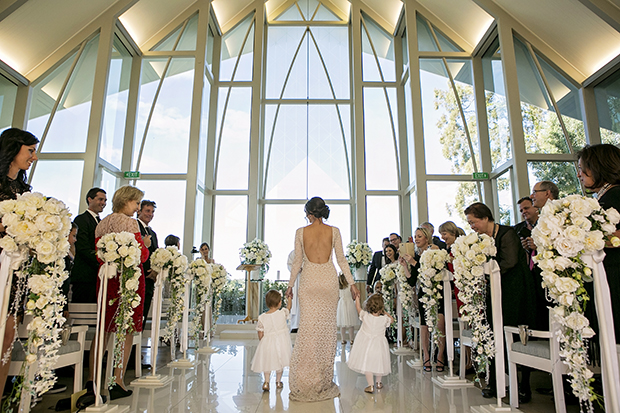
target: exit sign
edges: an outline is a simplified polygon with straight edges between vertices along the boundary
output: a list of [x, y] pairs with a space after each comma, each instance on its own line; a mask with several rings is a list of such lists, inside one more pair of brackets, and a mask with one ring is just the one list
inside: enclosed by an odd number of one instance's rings
[[140, 177], [140, 172], [138, 171], [125, 171], [124, 174], [124, 178], [127, 179], [139, 179]]
[[478, 180], [484, 180], [489, 179], [489, 173], [487, 172], [474, 172], [473, 175], [473, 179]]

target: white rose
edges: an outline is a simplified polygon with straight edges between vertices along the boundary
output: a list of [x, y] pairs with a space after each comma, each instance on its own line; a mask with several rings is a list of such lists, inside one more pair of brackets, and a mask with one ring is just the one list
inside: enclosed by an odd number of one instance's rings
[[584, 241], [584, 249], [589, 252], [601, 250], [605, 247], [605, 243], [604, 236], [602, 232], [597, 230], [598, 231], [593, 231], [588, 233]]
[[572, 212], [582, 216], [589, 216], [592, 212], [592, 205], [586, 200], [580, 197], [578, 198], [574, 198], [570, 204], [570, 209]]
[[478, 278], [484, 275], [484, 271], [483, 267], [478, 265], [479, 266], [476, 266], [472, 267], [471, 272], [472, 275]]
[[45, 214], [41, 214], [35, 218], [35, 222], [39, 231], [43, 232], [52, 231], [57, 231], [62, 227], [62, 223], [60, 217], [53, 215]]
[[568, 327], [574, 330], [581, 330], [589, 326], [589, 322], [587, 318], [581, 314], [577, 312], [573, 312], [565, 318], [565, 322]]
[[567, 237], [559, 236], [554, 242], [554, 246], [557, 251], [562, 255], [566, 257], [573, 257], [577, 255], [583, 248], [582, 242], [574, 240], [573, 241], [566, 238]]
[[37, 359], [37, 355], [35, 354], [29, 354], [26, 356], [26, 360], [27, 364], [33, 364]]
[[563, 235], [568, 239], [574, 242], [579, 242], [583, 240], [586, 234], [584, 230], [575, 225], [570, 225], [563, 231]]
[[558, 298], [558, 302], [562, 305], [566, 307], [570, 307], [572, 304], [574, 300], [574, 295], [570, 293], [563, 293], [565, 294], [561, 294]]
[[610, 208], [605, 211], [607, 219], [608, 219], [610, 223], [615, 225], [619, 223], [620, 221], [620, 213], [614, 208]]
[[134, 278], [130, 278], [132, 279], [127, 280], [125, 284], [127, 289], [134, 291], [136, 291], [137, 290], [139, 285], [139, 281]]
[[557, 290], [563, 293], [571, 293], [575, 291], [579, 288], [579, 282], [571, 278], [567, 277], [559, 277], [556, 281], [555, 286]]
[[103, 261], [106, 262], [112, 262], [116, 261], [116, 260], [121, 257], [115, 252], [117, 251], [111, 250], [113, 251], [106, 252], [102, 254], [103, 256]]
[[56, 248], [51, 242], [47, 241], [42, 241], [36, 246], [36, 250], [38, 254], [47, 255], [53, 254], [56, 250]]
[[573, 225], [578, 227], [586, 231], [590, 230], [592, 225], [590, 220], [585, 217], [581, 216], [578, 216], [572, 219], [572, 221]]
[[0, 241], [0, 247], [8, 252], [13, 252], [18, 250], [18, 246], [15, 242], [13, 238], [9, 236], [4, 236]]
[[124, 260], [124, 265], [127, 267], [132, 267], [138, 265], [138, 263], [135, 257], [133, 256], [126, 256]]
[[4, 215], [9, 213], [13, 211], [16, 203], [16, 201], [11, 199], [12, 200], [8, 200], [0, 202], [0, 215]]

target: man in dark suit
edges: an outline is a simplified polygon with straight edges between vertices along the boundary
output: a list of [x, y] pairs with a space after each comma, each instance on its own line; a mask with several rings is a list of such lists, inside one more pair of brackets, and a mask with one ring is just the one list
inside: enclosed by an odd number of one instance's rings
[[[156, 203], [153, 201], [143, 199], [140, 205], [140, 209], [137, 214], [137, 219], [140, 229], [141, 234], [143, 238], [151, 236], [151, 244], [149, 248], [149, 257], [158, 247], [158, 242], [156, 233], [149, 225], [154, 217], [156, 207]], [[157, 276], [157, 273], [151, 269], [150, 259], [148, 259], [143, 263], [143, 267], [145, 278], [145, 283], [144, 316], [143, 325], [145, 325], [148, 313], [152, 302], [154, 291], [154, 287]]]
[[384, 254], [384, 250], [386, 246], [390, 243], [390, 239], [387, 237], [382, 240], [383, 249], [374, 253], [369, 269], [367, 277], [367, 293], [370, 294], [373, 290], [375, 282], [380, 280], [380, 276], [379, 271], [385, 263]]
[[79, 229], [75, 246], [75, 257], [73, 266], [70, 276], [72, 288], [72, 303], [97, 303], [96, 287], [99, 265], [96, 255], [95, 232], [96, 226], [101, 220], [99, 215], [105, 207], [107, 202], [106, 192], [103, 189], [95, 187], [90, 189], [85, 197], [88, 205], [88, 209], [73, 220]]

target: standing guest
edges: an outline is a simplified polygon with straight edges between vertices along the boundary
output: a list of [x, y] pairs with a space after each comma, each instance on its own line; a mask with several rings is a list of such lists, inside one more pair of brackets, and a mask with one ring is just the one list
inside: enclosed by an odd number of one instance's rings
[[[37, 159], [37, 145], [39, 141], [32, 133], [15, 128], [9, 128], [0, 134], [0, 201], [16, 199], [18, 195], [31, 191], [31, 187], [27, 182], [26, 172]], [[1, 354], [4, 355], [14, 341], [15, 325], [22, 320], [24, 312], [23, 305], [14, 304], [17, 284], [17, 275], [13, 274], [9, 301], [2, 305], [9, 307], [9, 314], [6, 319], [4, 337]], [[5, 388], [10, 362], [0, 362], [0, 392]], [[2, 237], [6, 234], [4, 226], [0, 225], [0, 236]], [[10, 314], [10, 309], [15, 305], [17, 311], [16, 315]]]
[[389, 237], [389, 240], [391, 244], [395, 246], [398, 251], [398, 249], [402, 241], [402, 237], [396, 233], [391, 233]]
[[[592, 192], [604, 209], [614, 208], [620, 212], [620, 149], [610, 144], [600, 144], [584, 147], [578, 154], [578, 163], [579, 167], [578, 176], [583, 185], [588, 191]], [[612, 311], [616, 343], [620, 345], [620, 249], [607, 243], [604, 249], [605, 255], [603, 262], [612, 299]], [[597, 334], [599, 329], [594, 306], [591, 302], [586, 308], [586, 315], [590, 319], [590, 323]], [[592, 283], [585, 283], [585, 287], [591, 297], [594, 297]], [[616, 228], [614, 235], [620, 237], [620, 223]]]
[[102, 188], [94, 187], [87, 192], [86, 199], [88, 207], [86, 211], [76, 217], [74, 221], [77, 225], [79, 229], [75, 246], [76, 252], [74, 263], [70, 276], [72, 288], [72, 303], [97, 303], [96, 287], [99, 265], [96, 255], [95, 236], [95, 230], [101, 219], [99, 215], [105, 207], [107, 202], [106, 192]]
[[[149, 258], [152, 253], [159, 248], [158, 243], [157, 235], [153, 229], [149, 226], [154, 216], [156, 205], [155, 201], [147, 200], [142, 200], [137, 216], [138, 223], [143, 240], [150, 238], [151, 244], [148, 249], [149, 254]], [[157, 280], [157, 273], [151, 268], [151, 264], [149, 259], [143, 263], [145, 282], [145, 294], [143, 314], [144, 315], [143, 324], [146, 324], [147, 317], [150, 309], [154, 293], [156, 278]]]
[[354, 342], [354, 328], [359, 325], [358, 319], [358, 315], [355, 309], [355, 305], [350, 290], [348, 289], [349, 285], [343, 273], [339, 274], [339, 299], [337, 307], [337, 326], [340, 330], [343, 350], [347, 343], [345, 334], [348, 329], [351, 346]]
[[210, 248], [208, 243], [204, 242], [200, 245], [199, 251], [203, 260], [208, 263], [210, 264], [215, 263], [213, 259], [209, 257], [210, 252]]
[[[104, 218], [98, 225], [95, 232], [96, 239], [111, 233], [129, 232], [133, 234], [136, 240], [140, 245], [141, 254], [139, 270], [143, 272], [142, 263], [146, 261], [150, 244], [150, 238], [143, 241], [138, 223], [133, 217], [138, 210], [144, 193], [139, 189], [128, 184], [119, 188], [114, 194], [112, 201], [112, 209], [113, 213]], [[126, 333], [124, 343], [121, 368], [114, 368], [115, 382], [109, 390], [110, 400], [131, 396], [132, 391], [125, 388], [124, 380], [127, 364], [132, 347], [133, 338], [131, 333]], [[108, 280], [107, 297], [104, 297], [104, 302], [107, 307], [106, 311], [104, 343], [108, 342], [111, 333], [114, 333], [116, 328], [114, 318], [118, 305], [118, 300], [119, 281], [117, 276]], [[144, 277], [140, 278], [137, 292], [140, 297], [140, 304], [134, 309], [133, 318], [135, 332], [141, 332], [143, 327]], [[87, 393], [93, 393], [93, 376], [95, 361], [94, 346], [98, 339], [97, 334], [92, 341], [89, 362], [89, 380], [86, 384]], [[97, 282], [97, 291], [99, 288], [99, 282]]]
[[178, 248], [180, 251], [180, 239], [179, 237], [172, 234], [171, 234], [167, 236], [164, 241], [166, 247], [170, 246], [174, 246]]
[[[464, 212], [471, 229], [480, 234], [486, 234], [494, 239], [497, 251], [495, 259], [499, 265], [501, 276], [501, 299], [503, 323], [507, 326], [532, 325], [535, 319], [535, 294], [533, 281], [528, 269], [524, 250], [520, 244], [519, 238], [513, 228], [495, 223], [491, 210], [483, 203], [477, 202], [467, 207]], [[495, 368], [491, 360], [489, 384], [482, 391], [483, 397], [488, 398], [496, 397]], [[492, 321], [492, 308], [490, 300], [490, 286], [487, 286], [487, 319]], [[522, 382], [519, 391], [525, 393], [530, 391], [529, 382]], [[502, 332], [493, 332], [502, 336]]]
[[559, 189], [556, 184], [550, 181], [544, 181], [536, 182], [533, 188], [531, 196], [532, 201], [534, 206], [540, 210], [545, 204], [547, 200], [559, 199]]
[[366, 289], [369, 295], [372, 291], [372, 287], [376, 281], [380, 279], [379, 270], [385, 265], [385, 261], [384, 250], [387, 245], [390, 244], [390, 240], [388, 236], [382, 240], [383, 246], [382, 251], [376, 251], [373, 255], [371, 263], [369, 267], [367, 278], [367, 284]]
[[441, 249], [446, 249], [446, 243], [442, 241], [439, 237], [434, 235], [434, 226], [429, 222], [425, 222], [421, 224], [420, 223], [420, 227], [428, 229], [432, 236], [432, 243], [437, 246]]

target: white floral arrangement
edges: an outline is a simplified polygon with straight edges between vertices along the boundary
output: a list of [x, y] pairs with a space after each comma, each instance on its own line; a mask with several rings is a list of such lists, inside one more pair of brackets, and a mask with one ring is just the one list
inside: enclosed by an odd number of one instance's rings
[[169, 246], [165, 248], [159, 248], [152, 253], [151, 260], [151, 266], [160, 274], [164, 268], [168, 268], [168, 280], [163, 280], [169, 283], [171, 295], [171, 304], [168, 309], [167, 316], [167, 322], [161, 333], [164, 340], [171, 340], [176, 330], [178, 323], [181, 319], [184, 307], [184, 300], [185, 288], [189, 280], [186, 274], [189, 266], [187, 257], [180, 252], [176, 246]]
[[264, 279], [264, 275], [269, 269], [269, 263], [272, 255], [267, 244], [257, 238], [252, 241], [244, 244], [240, 251], [239, 255], [241, 260], [241, 264], [256, 265], [260, 265], [260, 280]]
[[198, 341], [200, 333], [203, 331], [202, 317], [204, 313], [205, 307], [209, 300], [209, 292], [211, 287], [213, 267], [203, 259], [198, 259], [190, 263], [188, 273], [193, 281], [195, 290], [195, 304], [193, 309], [191, 310], [193, 318], [189, 326], [189, 335]]
[[[126, 334], [132, 334], [135, 330], [133, 318], [135, 308], [139, 306], [141, 299], [138, 291], [141, 274], [140, 266], [141, 258], [141, 246], [132, 232], [123, 231], [118, 233], [110, 233], [103, 236], [96, 243], [98, 258], [105, 263], [116, 266], [117, 271], [109, 277], [119, 277], [119, 285], [118, 298], [109, 301], [110, 306], [118, 299], [118, 305], [114, 320], [116, 328], [114, 354], [114, 367], [122, 368], [122, 364], [125, 338]], [[115, 377], [111, 376], [108, 387], [113, 386]]]
[[346, 246], [345, 256], [351, 268], [356, 268], [367, 267], [372, 261], [373, 252], [369, 245], [369, 244], [355, 240], [354, 240]]
[[440, 302], [443, 298], [442, 294], [443, 286], [443, 276], [442, 271], [447, 268], [447, 264], [452, 259], [446, 250], [440, 250], [430, 249], [423, 252], [420, 258], [420, 267], [419, 278], [421, 285], [421, 289], [424, 294], [419, 299], [423, 304], [425, 312], [426, 325], [428, 326], [429, 331], [432, 335], [435, 346], [439, 346], [439, 342], [442, 335], [438, 327], [438, 311]]
[[[212, 315], [213, 321], [211, 329], [214, 329], [215, 325], [220, 314], [222, 302], [221, 292], [228, 281], [229, 275], [223, 265], [215, 263], [213, 264], [208, 264], [211, 268], [211, 292], [208, 299], [212, 299]], [[209, 332], [205, 332], [206, 335]]]
[[494, 334], [488, 323], [486, 313], [486, 282], [483, 265], [497, 254], [494, 239], [485, 234], [471, 233], [458, 237], [452, 247], [455, 285], [459, 290], [459, 298], [463, 303], [461, 310], [461, 317], [464, 322], [469, 323], [472, 333], [472, 354], [477, 372], [475, 381], [479, 383], [479, 377], [482, 373], [486, 373], [486, 381], [489, 381], [489, 360], [495, 356]]
[[[66, 299], [61, 290], [63, 282], [68, 276], [65, 267], [64, 258], [69, 250], [68, 235], [71, 228], [70, 213], [63, 202], [35, 192], [18, 195], [17, 199], [0, 202], [0, 216], [7, 233], [0, 241], [0, 248], [19, 257], [13, 264], [18, 280], [15, 299], [10, 310], [15, 317], [27, 292], [26, 314], [33, 317], [27, 327], [28, 337], [23, 347], [26, 353], [26, 362], [22, 367], [21, 377], [28, 377], [28, 371], [34, 362], [38, 360], [34, 381], [26, 380], [18, 381], [6, 402], [10, 404], [20, 399], [22, 391], [30, 392], [33, 396], [42, 394], [51, 389], [56, 381], [53, 368], [58, 358], [58, 350], [61, 346], [60, 333], [65, 320], [62, 314]], [[9, 362], [13, 346], [13, 342], [2, 358], [3, 363]]]
[[558, 337], [560, 348], [560, 355], [568, 367], [573, 393], [589, 411], [593, 411], [593, 400], [597, 399], [591, 385], [592, 373], [588, 368], [587, 346], [583, 339], [584, 333], [592, 334], [588, 319], [583, 315], [586, 304], [590, 299], [584, 287], [584, 282], [592, 281], [592, 269], [586, 266], [581, 258], [584, 253], [590, 253], [603, 249], [607, 240], [615, 246], [620, 246], [620, 240], [612, 235], [620, 219], [620, 214], [613, 208], [606, 210], [602, 209], [597, 200], [577, 195], [572, 195], [562, 199], [547, 201], [541, 212], [538, 223], [532, 232], [532, 237], [537, 247], [538, 254], [533, 258], [542, 270], [543, 286], [546, 290], [548, 296], [556, 305], [552, 312], [552, 316], [559, 326]]
[[404, 268], [397, 262], [382, 267], [379, 271], [381, 276], [382, 290], [386, 311], [392, 316], [396, 324], [397, 316], [394, 306], [394, 288], [396, 283], [398, 283], [398, 295], [403, 311], [403, 324], [407, 333], [407, 340], [411, 339], [411, 332], [409, 328], [409, 314], [411, 311], [415, 312], [415, 290], [407, 283], [407, 279]]

